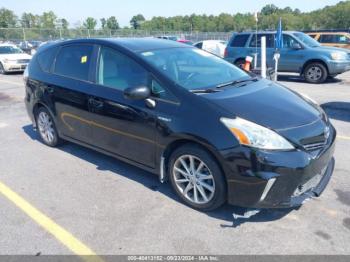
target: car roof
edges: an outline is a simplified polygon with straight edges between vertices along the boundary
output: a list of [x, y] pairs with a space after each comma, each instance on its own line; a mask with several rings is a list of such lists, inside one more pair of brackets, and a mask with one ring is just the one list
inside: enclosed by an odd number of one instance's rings
[[110, 44], [114, 45], [119, 46], [133, 52], [143, 52], [151, 50], [163, 49], [174, 48], [191, 48], [191, 47], [178, 42], [155, 38], [92, 38], [88, 39], [77, 39], [65, 41], [61, 41], [55, 44], [60, 45], [78, 43], [104, 44]]
[[[258, 31], [258, 34], [275, 34], [278, 32], [276, 31]], [[241, 34], [256, 34], [256, 31], [248, 31], [246, 32], [242, 32], [238, 33], [238, 35]], [[299, 31], [283, 31], [283, 33], [291, 34], [296, 33], [303, 33]]]

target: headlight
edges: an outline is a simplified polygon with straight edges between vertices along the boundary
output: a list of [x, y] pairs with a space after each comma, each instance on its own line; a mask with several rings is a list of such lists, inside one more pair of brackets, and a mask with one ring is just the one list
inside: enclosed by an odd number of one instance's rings
[[331, 58], [334, 60], [346, 60], [346, 54], [341, 52], [333, 52], [335, 53], [331, 53]]
[[227, 127], [238, 140], [240, 144], [256, 148], [264, 149], [269, 150], [290, 150], [294, 149], [294, 146], [290, 144], [287, 140], [275, 132], [269, 129], [249, 121], [239, 118], [232, 119], [226, 118], [220, 118], [221, 122]]
[[5, 58], [4, 61], [4, 63], [12, 63], [17, 61], [18, 60], [13, 60]]

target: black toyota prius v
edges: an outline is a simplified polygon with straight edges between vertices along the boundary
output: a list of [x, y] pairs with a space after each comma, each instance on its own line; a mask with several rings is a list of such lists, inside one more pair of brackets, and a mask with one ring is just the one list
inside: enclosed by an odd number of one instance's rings
[[24, 75], [26, 88], [25, 103], [29, 116], [43, 143], [52, 147], [59, 145], [62, 141], [70, 141], [112, 156], [158, 175], [162, 182], [169, 181], [175, 192], [182, 201], [193, 208], [205, 211], [217, 208], [226, 202], [233, 205], [252, 208], [279, 208], [300, 206], [307, 198], [320, 196], [333, 174], [336, 132], [324, 111], [312, 99], [294, 92], [274, 82], [256, 77], [211, 54], [196, 48], [176, 42], [158, 39], [126, 39], [91, 39], [73, 40], [49, 44], [40, 48], [31, 61]]

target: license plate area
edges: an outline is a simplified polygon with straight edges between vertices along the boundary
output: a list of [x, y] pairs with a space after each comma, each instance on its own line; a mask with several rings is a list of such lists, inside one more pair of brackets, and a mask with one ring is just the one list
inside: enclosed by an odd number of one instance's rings
[[301, 185], [298, 186], [293, 195], [293, 197], [296, 197], [301, 195], [318, 186], [325, 174], [328, 166], [327, 166], [323, 168], [319, 174], [317, 174], [305, 183]]

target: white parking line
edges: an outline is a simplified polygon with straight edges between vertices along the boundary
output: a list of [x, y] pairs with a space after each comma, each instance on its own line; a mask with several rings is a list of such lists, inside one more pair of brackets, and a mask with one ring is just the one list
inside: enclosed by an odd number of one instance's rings
[[345, 140], [350, 140], [350, 137], [348, 136], [337, 136], [338, 139]]
[[8, 126], [8, 124], [1, 122], [0, 123], [0, 128], [4, 128]]

